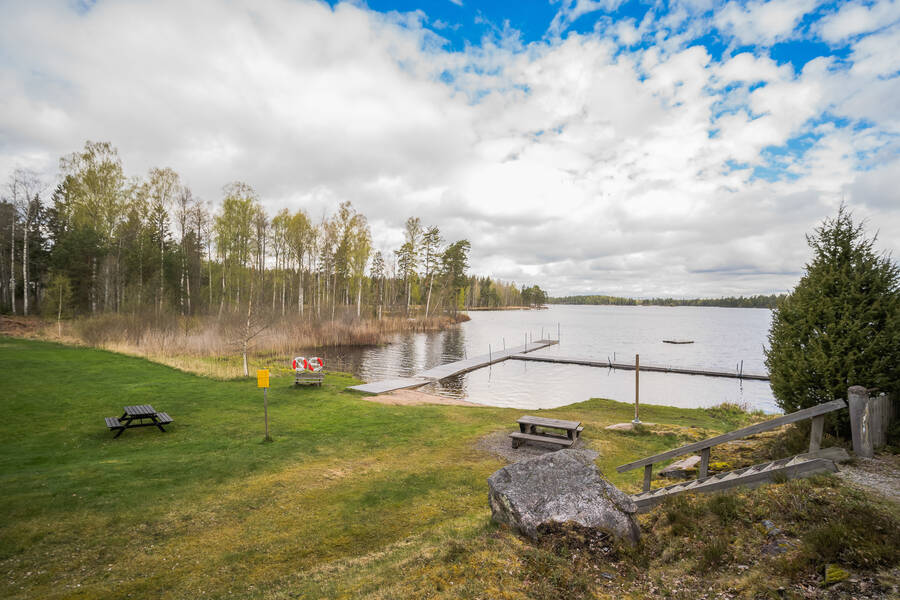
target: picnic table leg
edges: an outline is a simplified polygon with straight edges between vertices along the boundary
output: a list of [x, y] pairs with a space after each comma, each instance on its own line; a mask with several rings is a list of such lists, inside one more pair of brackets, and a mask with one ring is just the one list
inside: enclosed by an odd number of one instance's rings
[[125, 420], [121, 422], [121, 427], [118, 431], [114, 437], [114, 439], [118, 438], [125, 430], [127, 428], [130, 426], [131, 419], [125, 419]]
[[151, 418], [154, 423], [159, 429], [160, 431], [165, 432], [166, 432], [161, 423], [159, 423], [156, 417], [156, 416], [151, 417]]

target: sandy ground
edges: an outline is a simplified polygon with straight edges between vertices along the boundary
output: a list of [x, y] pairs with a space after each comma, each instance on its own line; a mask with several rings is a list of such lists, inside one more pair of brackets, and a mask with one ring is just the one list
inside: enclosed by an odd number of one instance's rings
[[481, 405], [458, 399], [443, 397], [411, 389], [406, 389], [402, 390], [397, 390], [383, 394], [367, 397], [367, 400], [384, 404], [393, 405], [423, 405], [427, 404], [448, 405], [473, 406], [481, 406]]

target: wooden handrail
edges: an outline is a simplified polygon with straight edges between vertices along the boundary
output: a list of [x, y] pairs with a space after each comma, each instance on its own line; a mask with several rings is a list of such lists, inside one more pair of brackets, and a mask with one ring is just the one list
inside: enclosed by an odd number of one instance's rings
[[737, 430], [690, 444], [665, 452], [622, 465], [615, 469], [620, 473], [661, 462], [682, 455], [702, 451], [708, 456], [709, 448], [724, 443], [799, 421], [816, 417], [846, 407], [845, 400], [838, 399], [766, 421]]

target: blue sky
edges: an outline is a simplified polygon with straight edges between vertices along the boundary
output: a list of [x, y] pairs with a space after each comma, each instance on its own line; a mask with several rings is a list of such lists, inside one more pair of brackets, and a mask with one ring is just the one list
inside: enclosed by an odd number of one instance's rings
[[525, 284], [539, 283], [555, 294], [598, 293], [638, 296], [713, 296], [787, 291], [795, 284], [809, 255], [803, 236], [844, 202], [880, 236], [880, 249], [900, 254], [900, 0], [821, 2], [814, 0], [697, 0], [646, 2], [612, 0], [371, 2], [162, 0], [47, 1], [38, 3], [0, 2], [0, 177], [18, 167], [34, 168], [52, 183], [60, 157], [78, 149], [87, 140], [109, 140], [119, 148], [127, 174], [142, 178], [151, 167], [172, 166], [195, 193], [216, 207], [223, 185], [238, 179], [254, 186], [269, 209], [305, 209], [317, 220], [347, 199], [370, 218], [376, 247], [391, 255], [408, 215], [440, 226], [446, 239], [470, 238], [473, 270]]

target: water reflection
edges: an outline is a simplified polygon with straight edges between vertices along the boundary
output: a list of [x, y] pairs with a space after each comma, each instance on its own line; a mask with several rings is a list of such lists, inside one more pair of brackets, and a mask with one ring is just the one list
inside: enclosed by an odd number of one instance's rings
[[[686, 307], [586, 307], [554, 306], [542, 311], [472, 312], [472, 320], [448, 331], [397, 335], [393, 343], [386, 346], [337, 350], [307, 350], [308, 355], [325, 355], [330, 369], [351, 372], [367, 382], [412, 375], [439, 365], [488, 352], [489, 344], [496, 350], [530, 335], [534, 339], [561, 331], [561, 343], [538, 353], [599, 359], [615, 358], [622, 362], [631, 362], [638, 351], [644, 364], [735, 370], [744, 360], [744, 373], [764, 373], [763, 350], [771, 317], [769, 310]], [[531, 409], [556, 407], [600, 396], [632, 403], [634, 396], [634, 373], [589, 367], [510, 360], [426, 386], [423, 391], [489, 405]], [[728, 400], [775, 413], [777, 409], [768, 382], [641, 372], [641, 403], [692, 407], [712, 406]], [[694, 345], [671, 345], [662, 343], [663, 337], [695, 339]]]

